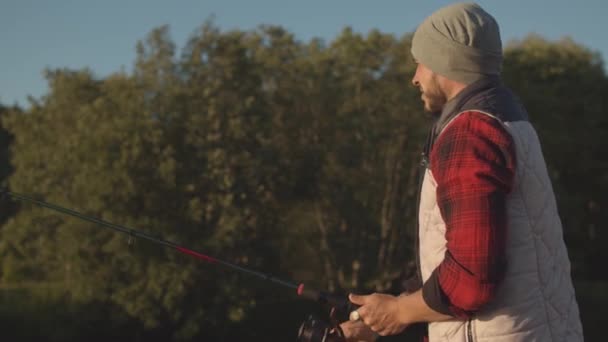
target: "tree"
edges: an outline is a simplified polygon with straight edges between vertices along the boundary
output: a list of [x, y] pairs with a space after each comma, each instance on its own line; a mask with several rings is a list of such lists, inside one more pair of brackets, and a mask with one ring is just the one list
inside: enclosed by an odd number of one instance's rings
[[[12, 140], [11, 134], [6, 130], [2, 124], [2, 121], [5, 115], [10, 111], [19, 111], [19, 108], [15, 107], [11, 108], [7, 108], [0, 103], [0, 187], [6, 187], [7, 179], [12, 171], [10, 160], [9, 148]], [[4, 209], [0, 213], [0, 226], [14, 213], [15, 207], [5, 198], [0, 198], [0, 207]]]
[[[4, 117], [9, 111], [10, 109], [5, 107], [0, 103], [0, 188], [7, 188], [7, 177], [11, 174], [12, 170], [9, 158], [9, 149], [12, 139], [11, 134], [5, 130], [2, 121]], [[14, 203], [5, 197], [0, 197], [0, 208], [2, 208], [0, 212], [0, 233], [2, 229], [2, 226], [8, 218], [14, 215], [16, 210]], [[0, 282], [4, 277], [5, 269], [0, 269]], [[18, 110], [18, 108], [13, 108], [13, 110]], [[0, 245], [4, 244], [1, 241]]]

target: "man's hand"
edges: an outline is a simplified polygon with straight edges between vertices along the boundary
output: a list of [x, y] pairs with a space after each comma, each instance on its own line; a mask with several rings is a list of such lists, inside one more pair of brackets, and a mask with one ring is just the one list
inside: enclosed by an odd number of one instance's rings
[[351, 302], [361, 306], [357, 311], [362, 321], [373, 331], [382, 336], [393, 335], [397, 334], [403, 331], [409, 324], [404, 317], [404, 308], [401, 300], [403, 296], [397, 297], [390, 295], [375, 293], [374, 294], [362, 296], [350, 294], [349, 299]]
[[347, 342], [374, 342], [378, 336], [377, 334], [373, 332], [370, 328], [361, 321], [347, 321], [340, 324], [340, 328], [341, 328], [343, 332]]

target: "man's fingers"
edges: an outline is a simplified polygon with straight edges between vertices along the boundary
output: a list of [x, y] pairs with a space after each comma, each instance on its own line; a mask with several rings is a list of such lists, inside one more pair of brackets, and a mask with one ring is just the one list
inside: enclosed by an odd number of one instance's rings
[[380, 327], [375, 325], [371, 326], [368, 325], [370, 329], [374, 332], [379, 334], [379, 332], [383, 329]]
[[385, 330], [377, 332], [378, 335], [383, 336], [388, 336], [391, 334], [389, 333]]
[[351, 293], [350, 295], [349, 293], [349, 300], [353, 303], [359, 305], [364, 305], [368, 296], [361, 295], [356, 295]]
[[367, 317], [363, 317], [362, 315], [361, 319], [365, 325], [366, 325], [371, 328], [373, 325], [374, 327], [374, 323], [378, 323]]

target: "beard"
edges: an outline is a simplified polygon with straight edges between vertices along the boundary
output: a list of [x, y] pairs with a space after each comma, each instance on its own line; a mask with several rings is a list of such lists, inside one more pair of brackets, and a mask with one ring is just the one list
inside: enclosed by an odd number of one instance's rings
[[442, 90], [437, 81], [436, 75], [433, 75], [428, 84], [424, 86], [420, 84], [419, 88], [421, 92], [421, 98], [424, 104], [424, 110], [427, 112], [433, 114], [442, 112], [444, 106], [447, 101], [447, 98], [445, 94]]
[[438, 113], [442, 111], [444, 106], [446, 102], [446, 98], [442, 94], [438, 94], [430, 92], [422, 92], [422, 100], [424, 103], [424, 110], [429, 113]]

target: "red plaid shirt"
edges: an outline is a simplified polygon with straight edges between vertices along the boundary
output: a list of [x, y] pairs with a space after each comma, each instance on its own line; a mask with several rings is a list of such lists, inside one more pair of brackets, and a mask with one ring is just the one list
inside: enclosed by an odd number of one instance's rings
[[506, 269], [505, 250], [507, 230], [506, 197], [511, 190], [515, 171], [515, 157], [514, 144], [511, 136], [499, 121], [479, 112], [469, 111], [460, 115], [446, 127], [433, 146], [430, 155], [430, 166], [437, 184], [436, 194], [439, 208], [446, 225], [447, 250], [444, 259], [424, 286], [423, 294], [427, 304], [438, 311], [451, 314], [458, 317], [467, 318], [492, 299]]

